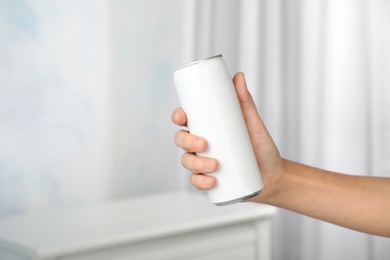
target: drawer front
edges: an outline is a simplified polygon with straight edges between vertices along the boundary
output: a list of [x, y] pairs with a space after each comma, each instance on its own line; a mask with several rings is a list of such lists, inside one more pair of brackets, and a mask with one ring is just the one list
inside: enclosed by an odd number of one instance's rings
[[214, 228], [201, 231], [197, 231], [138, 243], [101, 249], [95, 251], [61, 257], [60, 260], [141, 260], [181, 260], [185, 259], [194, 260], [209, 260], [254, 259], [256, 238], [254, 224], [248, 223], [219, 228]]
[[28, 260], [30, 259], [22, 256], [21, 256], [11, 253], [4, 251], [0, 251], [0, 259], [9, 260]]
[[13, 246], [6, 243], [7, 244], [0, 243], [0, 260], [29, 260], [33, 258], [26, 256], [26, 252], [21, 251], [16, 247]]
[[249, 246], [230, 249], [226, 249], [226, 250], [214, 253], [211, 253], [207, 255], [184, 258], [187, 260], [235, 260], [239, 259], [248, 260], [255, 260], [255, 250], [254, 245], [247, 245]]

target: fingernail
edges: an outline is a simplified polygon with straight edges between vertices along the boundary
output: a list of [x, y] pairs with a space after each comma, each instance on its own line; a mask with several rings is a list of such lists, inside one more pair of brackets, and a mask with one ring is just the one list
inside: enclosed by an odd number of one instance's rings
[[202, 147], [202, 145], [203, 141], [198, 139], [194, 141], [194, 145], [197, 149], [201, 149]]
[[204, 162], [204, 167], [208, 170], [213, 170], [214, 169], [214, 165], [213, 161], [208, 160]]
[[180, 118], [179, 114], [177, 113], [175, 113], [174, 118], [175, 122], [179, 122]]
[[208, 186], [212, 183], [212, 179], [210, 177], [206, 177], [208, 178], [205, 178], [204, 183], [205, 184]]

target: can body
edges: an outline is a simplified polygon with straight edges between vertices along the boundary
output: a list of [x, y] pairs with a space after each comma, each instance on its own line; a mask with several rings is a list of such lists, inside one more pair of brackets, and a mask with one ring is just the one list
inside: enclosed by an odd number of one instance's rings
[[262, 189], [263, 185], [257, 163], [233, 83], [227, 67], [221, 54], [183, 66], [174, 71], [174, 80], [180, 103], [187, 117], [187, 125], [190, 132], [207, 140], [208, 146], [206, 151], [197, 155], [218, 159], [218, 169], [210, 175], [215, 177], [217, 181], [216, 186], [207, 191], [210, 201], [217, 205], [225, 205], [241, 201], [257, 195]]

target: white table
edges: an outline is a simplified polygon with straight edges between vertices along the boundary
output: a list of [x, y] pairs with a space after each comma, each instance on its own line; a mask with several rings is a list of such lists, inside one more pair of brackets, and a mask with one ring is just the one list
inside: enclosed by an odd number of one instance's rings
[[203, 194], [197, 193], [172, 192], [151, 195], [78, 208], [45, 211], [27, 215], [16, 216], [0, 219], [0, 260], [9, 260], [41, 259], [50, 260], [93, 260], [158, 259], [199, 260], [260, 259], [265, 260], [270, 258], [270, 217], [277, 211], [273, 207], [248, 203], [243, 203], [221, 207], [213, 206]]

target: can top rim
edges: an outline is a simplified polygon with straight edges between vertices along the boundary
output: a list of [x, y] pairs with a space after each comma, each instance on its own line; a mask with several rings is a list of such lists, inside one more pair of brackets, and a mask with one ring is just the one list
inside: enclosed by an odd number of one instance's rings
[[216, 55], [205, 58], [198, 60], [195, 61], [184, 65], [176, 68], [176, 69], [173, 70], [176, 71], [183, 68], [196, 64], [207, 61], [208, 60], [217, 58], [221, 58], [222, 56], [222, 54], [218, 54], [220, 55]]

